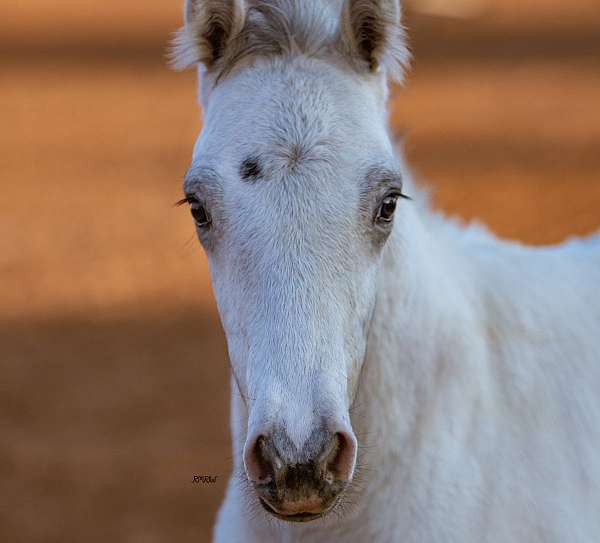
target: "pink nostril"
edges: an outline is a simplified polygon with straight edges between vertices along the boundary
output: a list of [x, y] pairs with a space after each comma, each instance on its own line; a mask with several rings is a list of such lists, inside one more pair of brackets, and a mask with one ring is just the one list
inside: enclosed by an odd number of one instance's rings
[[273, 478], [275, 471], [282, 468], [282, 463], [273, 447], [269, 445], [269, 442], [263, 434], [257, 436], [254, 440], [247, 442], [244, 451], [244, 463], [247, 476], [250, 481], [260, 484], [264, 484], [270, 482]]
[[246, 443], [244, 449], [244, 463], [247, 476], [250, 481], [260, 483], [268, 476], [265, 464], [264, 459], [261, 453], [261, 440], [264, 440], [264, 436], [258, 435], [256, 438]]
[[333, 438], [331, 447], [327, 457], [327, 471], [333, 476], [332, 479], [345, 482], [350, 482], [353, 476], [356, 461], [357, 447], [357, 441], [353, 434], [346, 432], [337, 432]]

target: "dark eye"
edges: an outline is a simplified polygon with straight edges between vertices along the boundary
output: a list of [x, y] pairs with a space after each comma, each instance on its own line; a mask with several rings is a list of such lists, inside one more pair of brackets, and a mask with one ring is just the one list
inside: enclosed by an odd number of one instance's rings
[[396, 208], [399, 195], [392, 194], [385, 197], [382, 202], [379, 209], [377, 214], [376, 221], [382, 223], [388, 223], [392, 221]]
[[211, 218], [203, 203], [199, 201], [194, 198], [189, 198], [188, 202], [190, 206], [191, 213], [198, 227], [204, 228], [208, 227], [211, 223]]

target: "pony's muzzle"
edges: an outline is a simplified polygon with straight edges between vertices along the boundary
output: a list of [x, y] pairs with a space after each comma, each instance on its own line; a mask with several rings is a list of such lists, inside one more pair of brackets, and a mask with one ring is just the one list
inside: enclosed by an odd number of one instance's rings
[[283, 428], [267, 434], [260, 434], [248, 441], [245, 448], [244, 459], [247, 474], [249, 479], [253, 484], [262, 505], [269, 513], [283, 520], [301, 522], [313, 520], [322, 516], [332, 509], [341, 493], [351, 481], [356, 461], [357, 443], [353, 433], [344, 431], [334, 432], [323, 430], [315, 431], [300, 450], [293, 446]]

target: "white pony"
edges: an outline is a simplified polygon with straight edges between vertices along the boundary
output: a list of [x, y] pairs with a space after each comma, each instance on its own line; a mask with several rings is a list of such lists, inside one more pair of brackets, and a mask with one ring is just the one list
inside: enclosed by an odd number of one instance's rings
[[234, 471], [215, 529], [216, 542], [457, 542], [600, 542], [600, 238], [537, 249], [500, 241], [481, 229], [459, 227], [429, 210], [387, 133], [387, 80], [399, 78], [408, 59], [397, 0], [187, 0], [184, 25], [175, 42], [175, 62], [180, 66], [199, 65], [204, 124], [185, 183], [185, 194], [207, 255], [231, 358]]

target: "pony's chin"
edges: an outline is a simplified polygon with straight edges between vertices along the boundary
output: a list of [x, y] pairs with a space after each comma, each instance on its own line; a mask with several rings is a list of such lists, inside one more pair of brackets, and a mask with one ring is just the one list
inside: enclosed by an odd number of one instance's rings
[[335, 505], [335, 502], [322, 512], [314, 513], [305, 512], [292, 514], [288, 515], [282, 514], [277, 511], [261, 498], [258, 498], [263, 508], [271, 515], [278, 519], [289, 522], [303, 523], [310, 522], [320, 519], [327, 515], [332, 510]]

